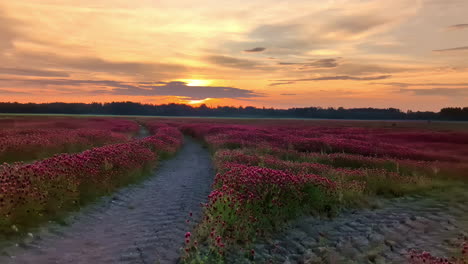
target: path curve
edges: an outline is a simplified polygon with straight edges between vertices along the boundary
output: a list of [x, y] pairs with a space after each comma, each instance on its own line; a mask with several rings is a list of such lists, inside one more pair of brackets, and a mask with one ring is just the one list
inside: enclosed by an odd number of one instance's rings
[[135, 138], [139, 139], [150, 136], [150, 132], [144, 125], [140, 124], [139, 125], [139, 131], [134, 135], [134, 139]]
[[80, 264], [97, 263], [101, 264], [112, 263], [141, 263], [145, 264], [162, 263], [176, 263], [183, 245], [185, 232], [192, 228], [186, 222], [189, 217], [189, 213], [193, 212], [192, 223], [201, 216], [201, 208], [200, 203], [205, 202], [210, 191], [214, 173], [209, 152], [191, 139], [186, 138], [183, 147], [175, 157], [162, 163], [150, 178], [139, 184], [123, 188], [110, 197], [100, 199], [97, 203], [84, 208], [66, 219], [67, 225], [63, 226], [51, 224], [35, 234], [32, 239], [26, 240], [18, 245], [0, 250], [0, 263], [43, 264], [59, 263]]
[[[460, 245], [463, 240], [462, 236], [468, 236], [468, 203], [466, 199], [457, 201], [437, 200], [421, 196], [410, 196], [393, 199], [380, 199], [378, 209], [349, 210], [332, 219], [319, 219], [315, 217], [306, 217], [293, 221], [286, 230], [278, 233], [267, 241], [257, 243], [254, 248], [256, 255], [256, 263], [305, 263], [312, 264], [329, 263], [333, 264], [338, 263], [391, 263], [400, 264], [407, 263], [408, 249], [428, 250], [436, 256], [445, 257], [458, 255], [461, 249]], [[237, 253], [230, 255], [228, 263], [252, 263]]]

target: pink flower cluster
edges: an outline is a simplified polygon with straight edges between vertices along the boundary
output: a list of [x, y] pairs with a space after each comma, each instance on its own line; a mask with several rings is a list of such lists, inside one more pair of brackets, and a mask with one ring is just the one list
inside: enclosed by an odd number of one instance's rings
[[260, 166], [285, 171], [298, 174], [308, 174], [331, 175], [335, 175], [342, 174], [348, 176], [364, 176], [370, 172], [374, 173], [378, 170], [358, 169], [336, 168], [332, 166], [320, 163], [312, 162], [306, 162], [286, 161], [275, 156], [267, 154], [265, 155], [249, 154], [242, 150], [221, 150], [215, 153], [215, 159], [219, 171], [224, 169], [223, 163], [227, 161], [254, 166]]
[[[309, 203], [320, 195], [327, 196], [328, 192], [333, 192], [336, 187], [335, 183], [327, 178], [312, 174], [298, 174], [256, 166], [252, 166], [235, 163], [225, 162], [222, 168], [215, 178], [214, 187], [208, 198], [208, 203], [204, 205], [205, 209], [205, 217], [203, 222], [200, 226], [201, 232], [208, 235], [207, 240], [213, 252], [220, 256], [224, 256], [226, 246], [238, 243], [251, 243], [256, 236], [266, 233], [279, 224], [306, 208], [311, 208]], [[185, 250], [189, 256], [198, 247], [186, 237], [186, 245]], [[321, 204], [317, 201], [316, 206]]]
[[83, 117], [16, 117], [14, 118], [10, 118], [0, 119], [1, 129], [69, 129], [90, 128], [128, 134], [134, 133], [138, 131], [139, 125], [133, 121], [122, 118], [92, 117], [87, 118]]
[[130, 138], [128, 134], [135, 133], [139, 128], [135, 122], [121, 119], [84, 119], [72, 118], [66, 119], [45, 118], [31, 120], [15, 119], [13, 123], [7, 126], [0, 128], [0, 162], [29, 161], [48, 157], [58, 153], [70, 153], [82, 151], [89, 148], [127, 141]]
[[459, 256], [448, 258], [443, 258], [434, 256], [429, 252], [425, 251], [411, 250], [409, 252], [409, 260], [410, 264], [464, 264], [468, 263], [468, 243], [465, 237], [465, 241], [461, 245], [461, 251]]
[[124, 142], [128, 140], [128, 136], [123, 134], [101, 130], [83, 128], [74, 130], [68, 129], [52, 129], [18, 130], [0, 131], [0, 161], [5, 162], [24, 161], [35, 160], [47, 157], [57, 153], [67, 153], [76, 152], [93, 147], [120, 142]]
[[281, 196], [283, 191], [285, 195], [292, 191], [300, 193], [304, 185], [311, 184], [315, 186], [320, 186], [329, 189], [333, 189], [335, 185], [329, 179], [312, 174], [301, 174], [289, 173], [284, 171], [255, 166], [251, 166], [234, 163], [225, 163], [223, 170], [227, 172], [217, 174], [213, 185], [220, 187], [223, 192], [236, 195], [235, 202], [239, 201], [244, 202], [251, 202], [257, 199], [263, 199], [271, 191], [275, 192], [273, 195]]
[[149, 137], [124, 143], [111, 145], [95, 148], [76, 154], [63, 154], [29, 164], [16, 163], [0, 165], [0, 215], [5, 215], [0, 220], [0, 233], [8, 234], [11, 230], [10, 226], [26, 227], [42, 220], [49, 219], [68, 209], [73, 208], [100, 195], [109, 193], [117, 188], [136, 180], [155, 165], [161, 155], [173, 154], [182, 142], [182, 137], [179, 131], [162, 127], [154, 132], [155, 134]]
[[142, 144], [147, 144], [148, 147], [158, 150], [167, 154], [173, 154], [183, 143], [183, 136], [179, 129], [165, 123], [156, 121], [143, 122], [153, 136], [144, 138], [140, 140]]
[[[252, 166], [259, 166], [283, 171], [295, 174], [315, 174], [320, 175], [334, 181], [339, 180], [340, 184], [339, 188], [354, 191], [361, 193], [366, 190], [366, 182], [371, 178], [377, 180], [384, 180], [396, 182], [403, 184], [411, 184], [414, 178], [398, 173], [394, 170], [388, 170], [382, 166], [371, 166], [367, 167], [363, 166], [350, 167], [346, 166], [338, 166], [329, 160], [331, 155], [334, 158], [340, 155], [342, 159], [344, 155], [353, 157], [354, 156], [345, 154], [315, 155], [303, 155], [302, 158], [309, 161], [286, 161], [281, 159], [276, 156], [268, 154], [264, 155], [252, 153], [248, 153], [249, 151], [237, 149], [235, 150], [219, 150], [215, 155], [216, 167], [221, 173], [230, 167], [226, 164], [237, 163]], [[324, 161], [329, 161], [330, 165], [319, 163]]]
[[[267, 126], [254, 125], [205, 124], [185, 124], [180, 126], [183, 131], [195, 137], [206, 140], [214, 149], [225, 148], [255, 147], [265, 145], [304, 152], [339, 153], [357, 154], [365, 156], [404, 159], [423, 161], [459, 161], [461, 155], [453, 155], [454, 148], [461, 154], [468, 143], [463, 140], [468, 134], [464, 133], [455, 133], [445, 134], [441, 132], [420, 132], [408, 131], [407, 141], [403, 141], [405, 133], [401, 132], [393, 139], [394, 134], [391, 130], [360, 128], [338, 128], [271, 125]], [[440, 147], [430, 140], [437, 138], [436, 143], [445, 143], [444, 151], [440, 154]], [[418, 144], [418, 148], [414, 148], [414, 138], [418, 138], [417, 142], [424, 143], [424, 147]]]

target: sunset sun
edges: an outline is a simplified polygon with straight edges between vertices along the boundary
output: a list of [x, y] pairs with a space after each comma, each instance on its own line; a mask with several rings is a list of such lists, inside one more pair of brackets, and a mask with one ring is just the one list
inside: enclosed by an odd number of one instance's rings
[[196, 105], [205, 103], [211, 99], [212, 98], [204, 98], [206, 99], [198, 100], [189, 100], [187, 103], [191, 105]]
[[211, 80], [193, 79], [181, 79], [180, 81], [184, 82], [188, 85], [186, 86], [207, 86], [211, 84], [212, 82]]

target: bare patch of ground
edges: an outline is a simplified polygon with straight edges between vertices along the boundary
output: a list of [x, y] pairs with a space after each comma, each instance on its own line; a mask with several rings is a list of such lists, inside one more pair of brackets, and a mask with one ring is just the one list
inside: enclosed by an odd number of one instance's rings
[[253, 262], [238, 253], [229, 254], [227, 263], [348, 263], [407, 263], [407, 255], [408, 249], [420, 249], [430, 251], [434, 255], [442, 257], [458, 254], [460, 250], [460, 236], [468, 236], [468, 199], [462, 199], [457, 201], [436, 199], [419, 196], [383, 200], [379, 201], [380, 206], [376, 209], [352, 210], [347, 211], [332, 219], [320, 219], [316, 217], [304, 217], [292, 222], [287, 229], [274, 235], [270, 239], [259, 242], [253, 247], [255, 251], [255, 257]]

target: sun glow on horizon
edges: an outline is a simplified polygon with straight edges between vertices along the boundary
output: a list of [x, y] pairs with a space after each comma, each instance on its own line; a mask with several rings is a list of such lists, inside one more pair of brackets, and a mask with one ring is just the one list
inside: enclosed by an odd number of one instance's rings
[[210, 98], [204, 98], [206, 99], [196, 100], [190, 100], [186, 102], [190, 105], [196, 105], [205, 103], [210, 100], [212, 99]]

